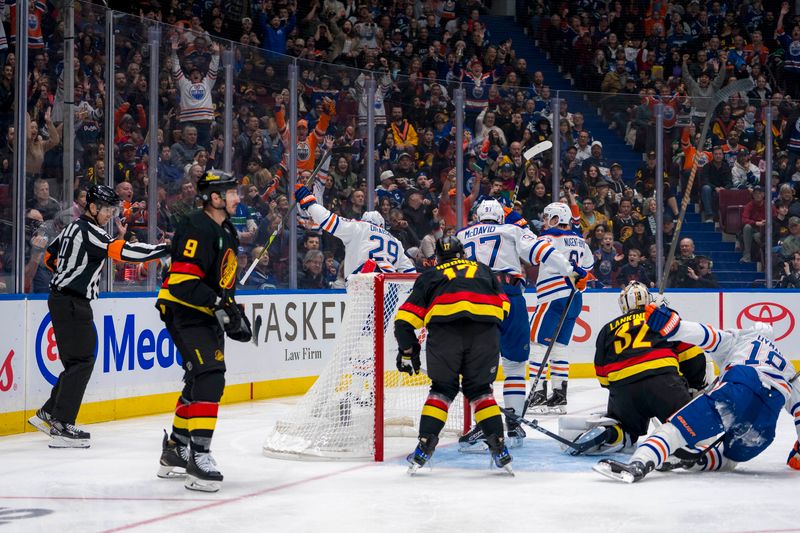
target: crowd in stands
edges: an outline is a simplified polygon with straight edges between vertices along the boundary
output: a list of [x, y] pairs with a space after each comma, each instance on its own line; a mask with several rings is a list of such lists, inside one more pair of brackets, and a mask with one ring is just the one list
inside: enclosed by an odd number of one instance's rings
[[[87, 186], [109, 180], [124, 200], [122, 231], [127, 239], [147, 240], [148, 202], [156, 202], [158, 239], [168, 239], [195, 203], [196, 179], [211, 168], [222, 169], [225, 147], [230, 146], [243, 201], [233, 221], [240, 235], [239, 267], [243, 273], [273, 233], [277, 235], [248, 282], [250, 288], [284, 287], [288, 284], [290, 246], [298, 247], [299, 288], [343, 287], [341, 243], [301, 217], [298, 243], [289, 242], [288, 224], [296, 224], [288, 181], [289, 64], [296, 61], [299, 71], [297, 162], [300, 180], [317, 164], [328, 145], [334, 154], [315, 192], [327, 209], [355, 219], [375, 208], [421, 270], [432, 265], [434, 238], [467, 222], [455, 220], [455, 186], [463, 183], [465, 213], [488, 197], [520, 212], [537, 231], [543, 208], [553, 199], [574, 204], [580, 230], [595, 251], [597, 286], [619, 286], [635, 278], [655, 287], [655, 232], [662, 231], [669, 246], [704, 114], [715, 115], [692, 194], [709, 220], [717, 217], [720, 189], [750, 189], [754, 193], [739, 240], [744, 262], [761, 258], [764, 192], [780, 199], [775, 203], [776, 265], [789, 284], [800, 263], [793, 258], [800, 249], [800, 121], [800, 24], [790, 5], [765, 2], [614, 1], [524, 2], [517, 16], [581, 91], [604, 91], [595, 98], [610, 131], [587, 131], [584, 118], [563, 99], [558, 118], [551, 111], [552, 92], [542, 72], [516, 54], [512, 41], [494, 41], [484, 22], [489, 8], [484, 0], [371, 0], [145, 1], [109, 6], [130, 13], [116, 18], [115, 58], [105, 57], [104, 7], [76, 2], [75, 132], [63, 132], [63, 8], [49, 0], [32, 1], [28, 79], [27, 214], [26, 291], [45, 291], [48, 273], [41, 264], [42, 245], [81, 210]], [[15, 133], [13, 125], [15, 3], [5, 2], [7, 47], [0, 35], [0, 57], [5, 63], [0, 83], [0, 187], [10, 185]], [[678, 287], [717, 287], [708, 257], [696, 255], [691, 238], [683, 238], [669, 284]], [[664, 226], [656, 227], [654, 104], [661, 101], [672, 111], [665, 130]], [[603, 156], [603, 141], [615, 135], [623, 137], [644, 157], [639, 168], [628, 168]], [[75, 198], [63, 202], [62, 139], [69, 134], [75, 139]], [[708, 97], [735, 78], [753, 77], [754, 89], [710, 110]], [[161, 22], [160, 78], [150, 80], [147, 29]], [[464, 146], [456, 146], [454, 88], [466, 89]], [[528, 163], [521, 154], [556, 133], [562, 140], [560, 154], [547, 153]], [[116, 281], [134, 286], [146, 277], [146, 268], [117, 265]], [[114, 68], [114, 117], [104, 117], [106, 65]], [[11, 227], [2, 225], [2, 265], [7, 273], [12, 268]], [[772, 176], [765, 176], [765, 130], [772, 127], [775, 157]], [[222, 50], [233, 44], [234, 86], [224, 84]], [[367, 83], [376, 81], [375, 124], [367, 124]], [[375, 165], [376, 205], [367, 205], [367, 165]], [[552, 157], [561, 158], [561, 190], [552, 191]], [[147, 198], [150, 166], [157, 167], [158, 197]], [[367, 132], [372, 127], [376, 141], [374, 161], [368, 159]], [[456, 150], [464, 150], [465, 174], [455, 175]], [[224, 114], [233, 116], [233, 138], [224, 138]], [[158, 105], [159, 124], [148, 124], [149, 106]], [[0, 191], [2, 218], [10, 221], [10, 207]], [[114, 150], [114, 169], [105, 168], [105, 150]], [[114, 146], [104, 146], [106, 127], [113, 127]], [[158, 102], [149, 101], [150, 83], [158, 83]], [[225, 110], [225, 91], [233, 91], [233, 108]], [[764, 124], [766, 106], [773, 107], [773, 124]], [[158, 147], [147, 146], [152, 127]]]

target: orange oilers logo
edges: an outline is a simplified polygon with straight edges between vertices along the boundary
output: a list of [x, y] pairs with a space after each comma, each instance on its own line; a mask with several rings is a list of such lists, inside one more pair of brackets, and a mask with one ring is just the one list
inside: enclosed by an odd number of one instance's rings
[[222, 260], [220, 268], [220, 279], [219, 284], [221, 288], [230, 289], [234, 286], [238, 264], [238, 261], [236, 255], [233, 250], [229, 248], [226, 252]]

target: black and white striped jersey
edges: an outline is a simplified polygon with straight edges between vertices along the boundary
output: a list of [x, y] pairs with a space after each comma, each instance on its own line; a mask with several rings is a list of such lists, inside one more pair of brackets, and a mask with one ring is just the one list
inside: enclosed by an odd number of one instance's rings
[[166, 244], [151, 245], [142, 243], [132, 243], [112, 238], [90, 218], [84, 215], [64, 228], [52, 243], [48, 246], [44, 264], [54, 272], [50, 285], [51, 290], [64, 290], [70, 293], [83, 296], [90, 300], [99, 297], [99, 280], [106, 257], [117, 261], [144, 262], [166, 256], [170, 253]]

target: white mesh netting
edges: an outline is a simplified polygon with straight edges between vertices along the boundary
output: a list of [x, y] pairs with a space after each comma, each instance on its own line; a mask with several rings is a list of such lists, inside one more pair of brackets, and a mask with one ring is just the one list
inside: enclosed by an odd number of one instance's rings
[[[384, 406], [384, 436], [416, 436], [421, 410], [428, 393], [430, 381], [424, 372], [426, 367], [424, 329], [420, 335], [423, 373], [413, 377], [395, 370], [397, 346], [394, 336], [394, 316], [413, 288], [414, 279], [380, 279], [377, 274], [358, 274], [348, 279], [346, 308], [342, 324], [337, 334], [335, 354], [310, 390], [299, 401], [286, 418], [279, 420], [264, 444], [264, 453], [271, 456], [291, 458], [366, 459], [375, 455], [375, 424], [376, 394], [382, 395]], [[375, 283], [383, 283], [384, 291], [383, 305], [384, 331], [378, 332], [383, 338], [384, 382], [383, 391], [375, 391], [375, 315]], [[445, 431], [460, 433], [464, 430], [463, 396], [459, 395], [451, 406]]]

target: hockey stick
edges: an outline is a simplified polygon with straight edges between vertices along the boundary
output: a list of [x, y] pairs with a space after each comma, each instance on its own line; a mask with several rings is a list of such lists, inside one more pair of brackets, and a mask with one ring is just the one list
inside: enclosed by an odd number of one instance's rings
[[512, 421], [517, 423], [524, 424], [569, 447], [575, 450], [576, 455], [584, 452], [602, 443], [605, 439], [604, 435], [590, 441], [578, 444], [546, 429], [538, 424], [537, 420], [527, 420], [507, 408], [500, 409], [506, 417]]
[[[240, 284], [244, 285], [249, 277], [252, 273], [257, 265], [267, 252], [278, 233], [282, 230], [285, 218], [290, 216], [299, 202], [295, 201], [290, 206], [285, 217], [282, 218], [278, 226], [269, 237], [267, 242], [262, 250], [247, 270], [240, 280]], [[320, 161], [309, 177], [306, 180], [304, 184], [307, 187], [312, 187], [317, 174], [321, 171], [323, 165], [331, 155], [332, 150], [328, 149], [323, 155]]]
[[[552, 141], [547, 140], [537, 144], [524, 152], [523, 157], [529, 162], [538, 155], [552, 148], [553, 144]], [[514, 192], [511, 196], [511, 203], [513, 204], [517, 197], [521, 181], [525, 179], [524, 176], [520, 176], [516, 181]]]
[[531, 386], [531, 388], [525, 400], [520, 418], [524, 417], [532, 401], [535, 392], [544, 370], [549, 360], [550, 355], [562, 328], [569, 310], [577, 292], [577, 287], [573, 286], [564, 309], [561, 315], [555, 331], [549, 344], [543, 359]]
[[659, 295], [664, 293], [672, 264], [675, 259], [675, 255], [680, 233], [691, 196], [691, 192], [699, 165], [700, 154], [704, 147], [713, 115], [717, 107], [737, 92], [746, 92], [754, 87], [753, 81], [748, 77], [747, 79], [738, 80], [723, 88], [715, 94], [703, 124], [699, 141], [696, 148], [691, 170], [684, 192], [678, 219], [670, 246], [659, 288]]

